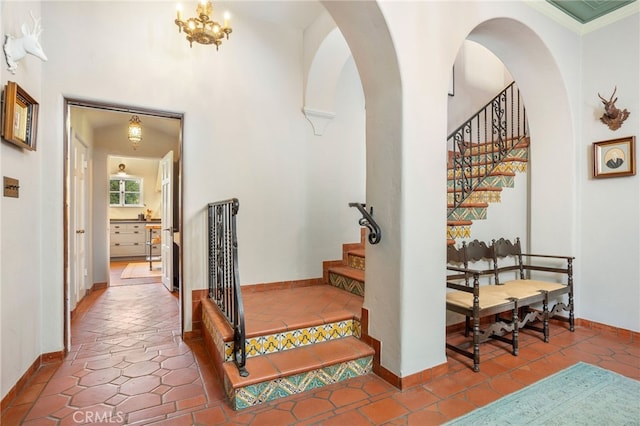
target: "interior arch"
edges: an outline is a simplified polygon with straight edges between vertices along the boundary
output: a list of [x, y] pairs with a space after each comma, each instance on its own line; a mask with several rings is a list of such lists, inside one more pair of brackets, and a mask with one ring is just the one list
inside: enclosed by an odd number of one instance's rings
[[322, 135], [325, 127], [335, 115], [335, 107], [334, 102], [339, 78], [347, 60], [352, 56], [347, 44], [339, 29], [335, 28], [325, 36], [315, 54], [308, 73], [305, 94], [305, 103], [303, 112], [312, 125], [316, 135]]
[[509, 70], [518, 84], [526, 105], [531, 138], [530, 159], [530, 186], [529, 239], [530, 249], [538, 251], [569, 251], [574, 240], [574, 227], [571, 219], [575, 210], [575, 201], [571, 202], [571, 209], [555, 210], [554, 206], [566, 204], [570, 200], [575, 181], [575, 127], [563, 76], [554, 57], [542, 40], [531, 28], [516, 20], [507, 18], [494, 18], [481, 23], [470, 32], [468, 39], [482, 44], [498, 56]]

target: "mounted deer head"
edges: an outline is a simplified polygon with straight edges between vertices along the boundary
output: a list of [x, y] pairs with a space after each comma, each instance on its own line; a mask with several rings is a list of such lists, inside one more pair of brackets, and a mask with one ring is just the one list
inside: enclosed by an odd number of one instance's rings
[[630, 114], [626, 109], [622, 110], [622, 111], [615, 106], [615, 102], [618, 100], [617, 96], [614, 100], [614, 96], [617, 90], [617, 87], [614, 87], [614, 91], [611, 96], [609, 100], [607, 100], [598, 93], [598, 95], [604, 105], [605, 112], [600, 119], [604, 124], [607, 124], [610, 129], [614, 131], [621, 127], [622, 123], [627, 119]]
[[16, 39], [14, 36], [7, 34], [5, 38], [4, 51], [9, 71], [14, 75], [18, 65], [17, 62], [28, 54], [34, 55], [44, 61], [47, 61], [47, 57], [43, 51], [38, 39], [42, 32], [42, 28], [40, 23], [41, 19], [36, 19], [31, 12], [30, 14], [34, 22], [33, 30], [30, 31], [27, 25], [23, 24], [21, 28], [23, 36]]

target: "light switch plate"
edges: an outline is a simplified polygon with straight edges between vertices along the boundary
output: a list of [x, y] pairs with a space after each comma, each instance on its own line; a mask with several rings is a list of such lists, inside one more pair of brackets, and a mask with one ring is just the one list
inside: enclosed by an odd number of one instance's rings
[[7, 197], [19, 198], [19, 180], [5, 176], [3, 180], [4, 196]]

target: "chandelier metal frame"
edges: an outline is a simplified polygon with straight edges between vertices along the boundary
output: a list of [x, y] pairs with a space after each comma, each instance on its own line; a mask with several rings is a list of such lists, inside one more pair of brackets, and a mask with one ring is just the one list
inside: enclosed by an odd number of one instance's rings
[[229, 19], [228, 14], [225, 14], [223, 26], [211, 18], [214, 11], [211, 1], [205, 0], [201, 0], [196, 8], [197, 16], [182, 21], [181, 5], [178, 5], [177, 16], [175, 23], [179, 29], [179, 33], [186, 32], [186, 38], [189, 42], [191, 48], [194, 41], [200, 44], [208, 45], [212, 44], [216, 44], [216, 50], [218, 50], [224, 38], [229, 39], [229, 34], [233, 31], [229, 24]]

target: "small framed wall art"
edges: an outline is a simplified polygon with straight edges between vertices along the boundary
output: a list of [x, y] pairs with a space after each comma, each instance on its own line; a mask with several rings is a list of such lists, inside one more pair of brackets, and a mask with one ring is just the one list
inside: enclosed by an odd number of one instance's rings
[[594, 178], [602, 178], [628, 176], [632, 176], [636, 174], [635, 141], [635, 136], [621, 138], [593, 143], [593, 168]]
[[36, 150], [36, 141], [39, 104], [25, 91], [20, 86], [14, 82], [8, 81], [4, 89], [2, 100], [2, 138], [8, 142], [29, 150]]

